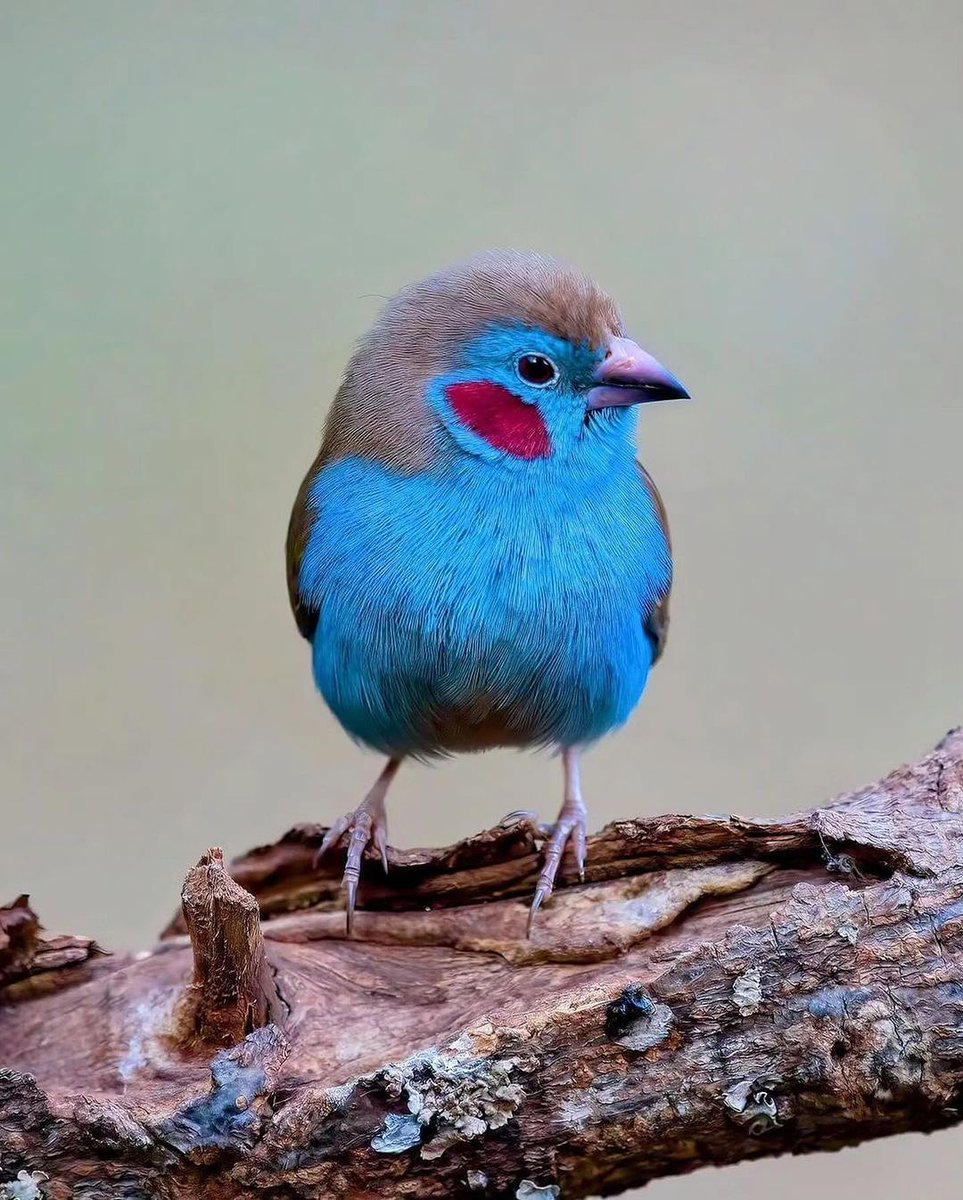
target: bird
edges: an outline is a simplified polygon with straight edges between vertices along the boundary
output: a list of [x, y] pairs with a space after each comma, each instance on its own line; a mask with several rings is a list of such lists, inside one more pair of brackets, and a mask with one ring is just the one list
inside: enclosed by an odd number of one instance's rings
[[352, 935], [362, 860], [372, 852], [388, 870], [386, 794], [402, 763], [507, 747], [550, 750], [562, 758], [563, 800], [555, 825], [543, 829], [540, 867], [526, 930], [552, 892], [567, 847], [584, 880], [588, 818], [579, 776], [584, 750], [628, 722], [667, 638], [673, 560], [666, 511], [652, 478], [637, 459], [636, 432], [640, 405], [690, 396], [679, 379], [627, 335], [619, 306], [590, 276], [560, 260], [533, 252], [492, 249], [437, 272], [390, 298], [351, 356], [325, 423], [321, 446], [296, 495], [286, 539], [287, 585], [297, 628], [310, 645], [315, 687], [349, 737], [386, 760], [363, 802], [329, 827], [316, 859], [346, 843], [343, 877], [348, 936]]

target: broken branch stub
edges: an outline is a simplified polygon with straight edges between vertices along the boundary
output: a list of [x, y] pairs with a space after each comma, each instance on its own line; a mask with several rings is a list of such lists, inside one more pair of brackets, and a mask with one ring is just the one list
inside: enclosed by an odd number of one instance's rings
[[224, 868], [222, 850], [212, 847], [188, 874], [181, 893], [182, 911], [193, 953], [193, 977], [178, 1007], [173, 1038], [185, 1046], [213, 1045], [231, 1046], [242, 1041], [246, 1035], [273, 1022], [281, 1022], [283, 1009], [266, 955], [257, 900], [233, 880]]

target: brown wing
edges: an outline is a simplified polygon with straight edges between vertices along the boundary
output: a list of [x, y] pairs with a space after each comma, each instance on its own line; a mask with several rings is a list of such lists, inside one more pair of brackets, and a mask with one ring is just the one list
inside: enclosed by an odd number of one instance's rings
[[[645, 618], [645, 628], [653, 643], [654, 648], [653, 665], [662, 655], [668, 635], [670, 584]], [[664, 530], [668, 546], [671, 554], [671, 541], [666, 510], [663, 501], [653, 480], [642, 464], [637, 463], [645, 484], [649, 492], [654, 504], [658, 518]]]
[[319, 609], [307, 603], [301, 595], [299, 588], [299, 574], [302, 561], [316, 514], [310, 502], [310, 490], [324, 461], [324, 456], [320, 452], [304, 479], [299, 490], [291, 513], [286, 540], [286, 560], [288, 593], [295, 621], [300, 632], [308, 640], [312, 639], [318, 623]]

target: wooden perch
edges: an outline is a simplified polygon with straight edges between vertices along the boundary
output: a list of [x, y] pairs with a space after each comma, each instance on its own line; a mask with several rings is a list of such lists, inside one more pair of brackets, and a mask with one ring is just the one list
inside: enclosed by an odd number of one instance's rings
[[678, 816], [614, 823], [590, 841], [587, 884], [567, 876], [527, 942], [524, 932], [541, 834], [529, 823], [496, 828], [444, 851], [392, 852], [389, 878], [368, 862], [355, 940], [345, 940], [336, 861], [317, 873], [310, 864], [323, 830], [304, 826], [232, 863], [233, 885], [213, 851], [187, 876], [182, 913], [150, 954], [97, 959], [89, 942], [62, 940], [59, 961], [22, 898], [0, 915], [0, 1179], [26, 1172], [52, 1200], [81, 1194], [190, 1200], [404, 1197], [572, 1198], [619, 1192], [659, 1176], [766, 1155], [827, 1149], [906, 1130], [934, 1130], [958, 1123], [963, 1099], [963, 734], [955, 732], [921, 762], [821, 809], [774, 820]]

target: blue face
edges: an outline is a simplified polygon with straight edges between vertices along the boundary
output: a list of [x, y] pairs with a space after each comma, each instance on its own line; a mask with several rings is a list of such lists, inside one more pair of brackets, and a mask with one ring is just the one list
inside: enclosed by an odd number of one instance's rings
[[609, 439], [617, 429], [621, 439], [633, 436], [635, 413], [629, 408], [593, 412], [588, 409], [588, 396], [606, 351], [570, 342], [540, 329], [515, 326], [493, 328], [465, 347], [456, 369], [431, 383], [428, 398], [460, 449], [482, 458], [515, 466], [547, 460], [558, 462], [591, 453], [596, 433]]

